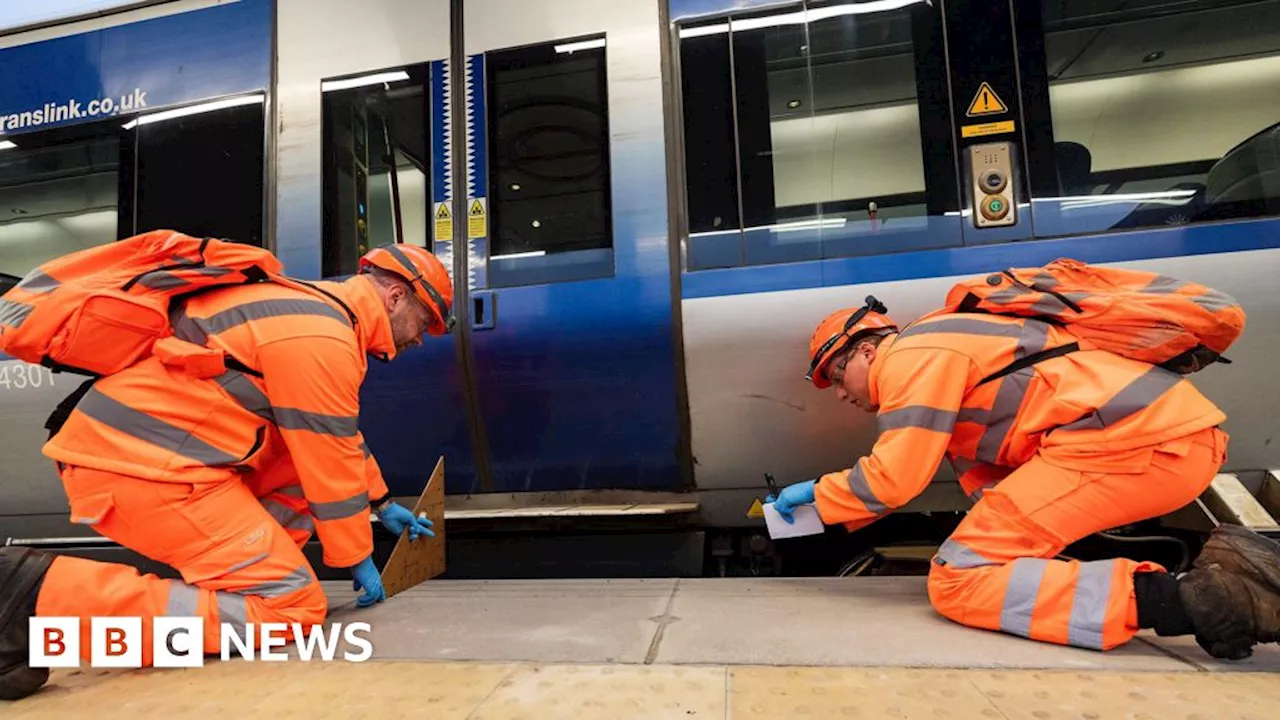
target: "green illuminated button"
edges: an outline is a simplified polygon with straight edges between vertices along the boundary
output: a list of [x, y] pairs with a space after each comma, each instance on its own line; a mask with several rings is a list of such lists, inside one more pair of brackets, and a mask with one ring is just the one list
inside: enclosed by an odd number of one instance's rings
[[982, 203], [980, 208], [983, 215], [987, 220], [992, 221], [1000, 220], [1008, 215], [1009, 205], [1003, 197], [997, 196], [987, 196]]

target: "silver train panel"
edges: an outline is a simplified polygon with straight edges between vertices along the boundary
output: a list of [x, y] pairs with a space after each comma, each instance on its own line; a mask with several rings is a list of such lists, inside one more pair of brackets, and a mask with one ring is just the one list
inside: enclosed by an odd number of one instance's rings
[[[970, 275], [780, 292], [683, 300], [684, 336], [696, 477], [699, 490], [760, 489], [764, 472], [773, 472], [780, 482], [796, 482], [848, 467], [872, 448], [876, 433], [874, 416], [840, 403], [831, 390], [819, 391], [804, 380], [810, 334], [821, 319], [840, 307], [859, 306], [869, 293], [883, 301], [896, 321], [903, 324], [940, 305], [952, 283]], [[1234, 296], [1249, 314], [1245, 333], [1227, 355], [1234, 364], [1215, 366], [1192, 376], [1192, 382], [1229, 416], [1224, 428], [1231, 436], [1227, 471], [1251, 471], [1280, 467], [1280, 446], [1272, 442], [1277, 433], [1274, 409], [1280, 405], [1280, 385], [1266, 380], [1275, 354], [1280, 351], [1280, 298], [1273, 289], [1280, 249], [1125, 262], [1122, 267], [1158, 272], [1215, 287]], [[954, 475], [944, 461], [934, 483], [954, 483]]]
[[346, 0], [277, 0], [278, 81], [276, 86], [277, 132], [274, 170], [276, 175], [276, 252], [291, 274], [311, 279], [321, 275], [322, 239], [322, 155], [321, 80], [448, 58], [450, 46], [448, 0], [367, 0], [358, 6]]

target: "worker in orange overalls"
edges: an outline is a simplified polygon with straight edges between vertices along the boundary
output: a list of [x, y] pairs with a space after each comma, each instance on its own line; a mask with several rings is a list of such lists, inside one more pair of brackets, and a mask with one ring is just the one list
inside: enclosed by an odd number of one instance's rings
[[321, 623], [326, 616], [327, 600], [301, 548], [315, 529], [328, 567], [350, 568], [362, 607], [386, 598], [372, 555], [371, 509], [392, 534], [432, 535], [432, 522], [389, 500], [380, 469], [357, 427], [360, 387], [367, 371], [367, 355], [387, 362], [428, 334], [441, 335], [452, 329], [452, 285], [439, 259], [421, 247], [399, 244], [373, 250], [361, 259], [359, 273], [343, 282], [314, 282], [315, 293], [271, 283], [231, 286], [192, 296], [171, 312], [171, 325], [179, 338], [221, 350], [262, 376], [232, 370], [207, 381], [167, 369], [155, 356], [93, 383], [43, 450], [56, 462], [70, 503], [71, 519], [147, 557], [174, 567], [183, 579], [168, 580], [121, 565], [15, 548], [0, 549], [0, 699], [16, 699], [32, 693], [47, 681], [48, 670], [28, 667], [27, 627], [30, 615], [81, 617], [81, 653], [88, 659], [91, 616], [142, 616], [144, 632], [143, 665], [152, 665], [151, 619], [160, 616], [200, 616], [205, 620], [204, 651], [220, 651], [219, 622], [232, 624], [243, 639], [246, 623]]
[[1045, 360], [981, 385], [982, 380], [1030, 354], [1068, 345], [1075, 340], [1062, 329], [1037, 320], [987, 314], [932, 314], [900, 331], [877, 300], [868, 297], [868, 306], [838, 311], [821, 321], [811, 339], [809, 379], [819, 388], [834, 386], [837, 397], [877, 416], [880, 435], [871, 453], [847, 469], [786, 487], [771, 502], [789, 521], [797, 505], [814, 503], [822, 521], [856, 530], [907, 504], [925, 489], [945, 456], [975, 505], [932, 559], [927, 590], [935, 610], [958, 623], [1054, 643], [1106, 651], [1128, 641], [1142, 628], [1153, 628], [1158, 635], [1191, 635], [1213, 657], [1237, 659], [1249, 656], [1255, 643], [1280, 642], [1280, 544], [1234, 525], [1217, 528], [1189, 573], [1177, 578], [1155, 563], [1120, 559], [1086, 562], [1055, 560], [1066, 546], [1094, 533], [1172, 512], [1197, 499], [1225, 461], [1228, 435], [1217, 427], [1226, 417], [1180, 374], [1101, 350], [1082, 350]]

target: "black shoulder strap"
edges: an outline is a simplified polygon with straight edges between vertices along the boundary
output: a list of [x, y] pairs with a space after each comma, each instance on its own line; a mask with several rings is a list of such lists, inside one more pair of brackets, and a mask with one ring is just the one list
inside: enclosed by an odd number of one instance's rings
[[988, 376], [978, 383], [979, 386], [1049, 359], [1062, 356], [1070, 353], [1079, 350], [1079, 343], [1070, 343], [1026, 356], [1013, 362], [1004, 368]]

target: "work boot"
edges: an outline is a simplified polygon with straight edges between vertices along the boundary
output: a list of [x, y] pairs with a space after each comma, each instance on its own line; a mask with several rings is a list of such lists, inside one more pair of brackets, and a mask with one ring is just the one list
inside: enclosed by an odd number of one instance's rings
[[1179, 580], [1179, 590], [1184, 610], [1193, 628], [1197, 643], [1214, 658], [1241, 661], [1251, 656], [1254, 643], [1280, 642], [1280, 544], [1239, 526], [1223, 525], [1215, 529], [1190, 571]]
[[55, 557], [51, 554], [20, 547], [0, 547], [0, 700], [17, 700], [29, 696], [45, 684], [49, 676], [48, 668], [30, 668], [29, 663], [28, 619], [34, 615], [37, 595], [46, 572]]

